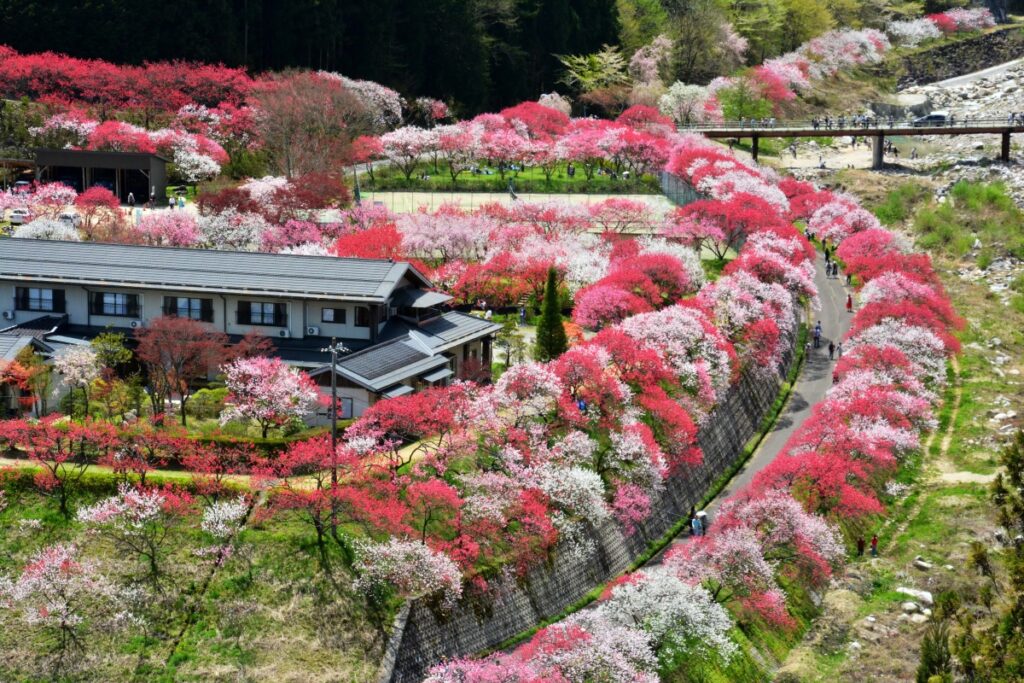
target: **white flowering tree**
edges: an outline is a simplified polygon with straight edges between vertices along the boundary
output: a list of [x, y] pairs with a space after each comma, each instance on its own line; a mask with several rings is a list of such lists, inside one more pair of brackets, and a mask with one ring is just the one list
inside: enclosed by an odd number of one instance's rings
[[737, 650], [728, 633], [733, 623], [726, 611], [702, 586], [687, 583], [668, 571], [656, 570], [642, 573], [613, 588], [609, 598], [597, 610], [609, 622], [637, 629], [646, 634], [652, 647], [663, 660], [670, 661], [680, 654], [697, 657], [712, 651], [728, 661]]
[[462, 594], [461, 572], [455, 562], [443, 552], [436, 551], [419, 542], [392, 538], [385, 542], [379, 543], [367, 542], [358, 546], [358, 558], [354, 567], [358, 576], [356, 588], [369, 592], [392, 586], [402, 597], [410, 599], [436, 595], [441, 595], [442, 604], [450, 607], [455, 604]]
[[12, 236], [16, 238], [67, 241], [81, 241], [81, 236], [78, 230], [72, 225], [66, 222], [40, 217], [22, 225], [15, 229]]
[[96, 351], [90, 347], [81, 346], [70, 349], [56, 357], [53, 362], [54, 368], [61, 376], [61, 384], [69, 389], [73, 396], [74, 389], [79, 388], [83, 391], [84, 409], [84, 414], [88, 416], [89, 396], [89, 386], [99, 377], [101, 369]]
[[[0, 609], [6, 608], [27, 625], [36, 629], [52, 644], [52, 662], [47, 662], [45, 657], [40, 657], [40, 664], [47, 663], [46, 679], [62, 678], [70, 666], [69, 656], [74, 652], [81, 652], [87, 644], [86, 634], [94, 624], [90, 618], [100, 612], [100, 607], [109, 607], [115, 603], [118, 592], [99, 572], [94, 563], [80, 559], [76, 545], [59, 543], [37, 551], [26, 564], [17, 578], [12, 580], [0, 575]], [[111, 619], [111, 626], [117, 622]]]

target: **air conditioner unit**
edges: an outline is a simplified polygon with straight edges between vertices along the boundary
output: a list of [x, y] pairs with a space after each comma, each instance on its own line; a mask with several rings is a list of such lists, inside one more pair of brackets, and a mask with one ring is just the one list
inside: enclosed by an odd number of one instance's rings
[[306, 329], [306, 336], [320, 336], [320, 328], [316, 326], [308, 326]]
[[145, 323], [141, 320], [134, 320], [129, 323], [129, 325], [131, 329], [135, 329], [142, 328], [144, 324]]
[[290, 337], [290, 331], [287, 329], [283, 329], [279, 331], [279, 337], [283, 338], [287, 338]]
[[6, 310], [2, 312], [2, 316], [4, 320], [13, 320], [15, 316], [15, 312], [12, 310]]

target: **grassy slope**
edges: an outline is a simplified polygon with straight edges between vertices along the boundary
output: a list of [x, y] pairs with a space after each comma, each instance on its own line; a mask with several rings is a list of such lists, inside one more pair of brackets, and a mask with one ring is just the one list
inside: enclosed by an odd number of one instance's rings
[[[328, 551], [334, 569], [331, 578], [321, 569], [311, 531], [305, 525], [286, 519], [264, 520], [257, 509], [234, 556], [210, 576], [210, 564], [196, 558], [194, 552], [210, 542], [194, 518], [172, 532], [164, 565], [167, 574], [147, 606], [148, 627], [109, 632], [93, 621], [77, 670], [67, 681], [158, 680], [167, 681], [270, 680], [280, 681], [367, 680], [374, 675], [384, 639], [360, 598], [350, 592], [351, 577], [334, 551]], [[137, 570], [134, 562], [126, 562], [108, 542], [86, 537], [80, 524], [62, 519], [53, 502], [39, 495], [27, 477], [4, 480], [8, 506], [0, 512], [0, 574], [15, 574], [35, 550], [59, 541], [77, 542], [85, 559], [96, 562], [103, 574], [124, 582]], [[41, 633], [0, 609], [0, 680], [49, 680], [44, 653], [51, 647]], [[100, 499], [113, 491], [109, 475], [88, 474], [85, 488], [72, 504], [76, 509]], [[40, 530], [25, 528], [20, 520], [40, 520]]]

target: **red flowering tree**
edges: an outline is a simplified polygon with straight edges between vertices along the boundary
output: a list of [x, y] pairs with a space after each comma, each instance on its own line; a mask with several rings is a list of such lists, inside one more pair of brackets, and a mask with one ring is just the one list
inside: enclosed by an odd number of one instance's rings
[[152, 320], [145, 326], [136, 331], [138, 346], [136, 354], [146, 370], [151, 388], [150, 395], [153, 405], [154, 412], [161, 412], [166, 400], [168, 411], [173, 411], [172, 397], [177, 395], [180, 401], [180, 414], [182, 425], [187, 425], [187, 403], [193, 392], [194, 386], [222, 362], [227, 353], [228, 341], [226, 335], [209, 329], [201, 323], [190, 319], [173, 316], [160, 316]]

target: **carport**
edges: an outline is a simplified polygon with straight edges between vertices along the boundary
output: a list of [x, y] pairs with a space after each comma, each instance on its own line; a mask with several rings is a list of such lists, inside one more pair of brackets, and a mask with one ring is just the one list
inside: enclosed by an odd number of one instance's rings
[[81, 192], [98, 185], [105, 187], [115, 194], [125, 204], [129, 193], [133, 193], [136, 200], [141, 206], [153, 195], [161, 206], [166, 196], [166, 159], [154, 154], [131, 152], [115, 152], [60, 149], [36, 149], [36, 179], [45, 182], [61, 182]]

